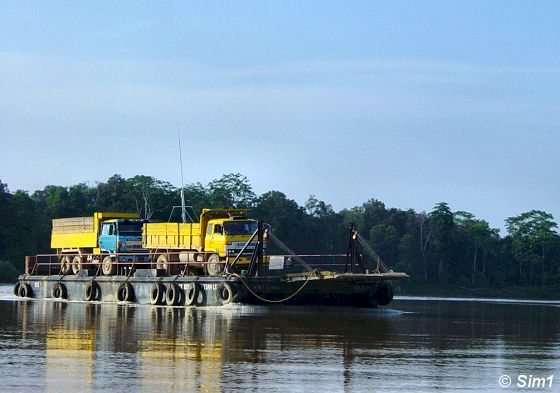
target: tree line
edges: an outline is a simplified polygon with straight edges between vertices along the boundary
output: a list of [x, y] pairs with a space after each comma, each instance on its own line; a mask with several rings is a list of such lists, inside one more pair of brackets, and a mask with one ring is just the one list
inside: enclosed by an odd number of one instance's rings
[[[269, 224], [276, 235], [298, 253], [306, 254], [313, 253], [339, 254], [347, 252], [349, 227], [353, 225], [393, 270], [407, 272], [411, 277], [409, 283], [435, 287], [443, 285], [470, 288], [536, 287], [546, 289], [558, 289], [560, 285], [560, 237], [552, 215], [544, 211], [534, 210], [505, 219], [507, 234], [503, 236], [487, 222], [466, 211], [454, 211], [444, 202], [437, 203], [431, 212], [420, 212], [386, 207], [384, 203], [373, 198], [358, 206], [336, 212], [330, 205], [311, 195], [303, 207], [280, 191], [271, 191], [256, 195], [248, 179], [240, 173], [230, 173], [205, 185], [194, 183], [184, 187], [185, 200], [199, 215], [201, 208], [240, 207], [251, 208], [250, 215]], [[167, 182], [141, 175], [128, 178], [113, 174], [107, 181], [91, 185], [82, 183], [67, 187], [50, 185], [31, 193], [19, 190], [12, 192], [0, 180], [0, 279], [12, 282], [23, 269], [24, 256], [50, 252], [51, 218], [89, 215], [96, 211], [138, 212], [142, 217], [154, 220], [169, 221], [172, 207], [179, 204], [179, 189]]]

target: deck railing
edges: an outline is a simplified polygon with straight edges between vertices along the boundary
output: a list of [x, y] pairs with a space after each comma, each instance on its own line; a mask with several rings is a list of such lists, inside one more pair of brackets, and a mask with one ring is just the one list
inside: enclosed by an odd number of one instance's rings
[[[116, 275], [129, 275], [138, 269], [153, 269], [164, 268], [166, 275], [186, 275], [203, 271], [207, 271], [208, 265], [229, 265], [235, 258], [230, 255], [226, 260], [214, 261], [208, 261], [208, 257], [215, 253], [206, 252], [188, 253], [180, 252], [137, 253], [87, 254], [41, 254], [25, 257], [25, 273], [29, 275], [62, 275], [62, 268], [61, 259], [67, 255], [71, 260], [76, 256], [80, 257], [80, 270], [87, 269], [96, 276], [104, 275], [101, 270], [103, 258], [110, 256], [116, 269]], [[267, 271], [270, 260], [282, 260], [282, 267], [272, 266], [270, 270], [296, 271], [301, 270], [301, 266], [297, 263], [297, 257], [302, 258], [313, 268], [335, 271], [342, 271], [345, 265], [346, 254], [308, 254], [288, 255], [277, 254], [263, 256]], [[237, 262], [236, 269], [241, 271], [248, 266], [248, 262], [251, 258], [251, 252], [242, 256], [247, 259], [243, 262]], [[156, 260], [161, 255], [167, 256], [167, 262], [163, 263]], [[71, 266], [67, 275], [75, 275], [77, 271], [72, 271]]]

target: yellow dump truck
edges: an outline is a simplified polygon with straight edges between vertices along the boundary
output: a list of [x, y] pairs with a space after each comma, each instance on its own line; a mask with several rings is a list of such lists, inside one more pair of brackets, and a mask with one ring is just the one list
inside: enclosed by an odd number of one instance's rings
[[[247, 218], [246, 214], [249, 209], [203, 209], [198, 223], [145, 223], [143, 227], [143, 247], [149, 250], [152, 257], [156, 262], [157, 268], [168, 269], [168, 262], [175, 261], [188, 262], [191, 266], [201, 268], [206, 267], [208, 274], [214, 276], [220, 275], [226, 261], [231, 263], [250, 239], [257, 229], [257, 221]], [[255, 248], [257, 240], [255, 238], [235, 264], [246, 265], [250, 263], [251, 256]]]
[[[95, 212], [92, 216], [52, 219], [51, 247], [57, 250], [62, 274], [67, 274], [71, 271], [75, 274], [82, 268], [83, 263], [103, 263], [102, 270], [104, 274], [110, 275], [115, 273], [114, 258], [115, 253], [146, 252], [142, 248], [142, 224], [146, 221], [139, 219], [138, 213], [119, 213]], [[121, 260], [127, 259], [125, 255]]]

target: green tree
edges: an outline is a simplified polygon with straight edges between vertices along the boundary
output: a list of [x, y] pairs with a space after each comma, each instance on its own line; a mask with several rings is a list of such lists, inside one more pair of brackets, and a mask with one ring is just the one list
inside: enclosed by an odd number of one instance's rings
[[7, 184], [2, 183], [0, 179], [0, 258], [4, 257], [8, 246], [7, 237], [9, 229], [10, 221], [10, 216], [9, 201], [11, 197]]
[[544, 285], [546, 279], [545, 266], [545, 261], [547, 257], [547, 248], [558, 234], [553, 230], [557, 227], [557, 223], [553, 221], [553, 215], [539, 210], [531, 210], [531, 211], [515, 216], [506, 219], [506, 227], [512, 239], [512, 245], [514, 257], [519, 263], [519, 276], [523, 280], [523, 265], [529, 265], [529, 283], [533, 285], [534, 266], [540, 262], [541, 268], [541, 285]]
[[454, 227], [453, 214], [447, 203], [441, 202], [436, 204], [433, 211], [429, 215], [430, 224], [432, 229], [433, 242], [436, 254], [438, 277], [440, 280], [444, 274], [445, 268], [450, 261], [452, 251], [452, 247]]
[[236, 207], [240, 208], [253, 206], [256, 198], [256, 196], [247, 178], [239, 173], [232, 173], [221, 176], [221, 178], [211, 181], [208, 185], [209, 194], [214, 207]]
[[317, 199], [314, 195], [310, 195], [305, 205], [308, 214], [314, 217], [321, 218], [327, 217], [331, 216], [335, 214], [333, 209], [331, 205]]
[[498, 237], [498, 230], [491, 228], [488, 221], [476, 219], [472, 213], [462, 211], [458, 211], [453, 214], [456, 226], [458, 230], [464, 237], [472, 253], [471, 277], [470, 278], [471, 284], [475, 284], [476, 277], [479, 270], [479, 265], [482, 276], [486, 275], [486, 260], [490, 252], [493, 245], [493, 241]]
[[276, 236], [289, 246], [295, 251], [301, 253], [310, 250], [310, 244], [313, 240], [309, 235], [309, 221], [304, 208], [299, 206], [294, 200], [288, 199], [284, 193], [277, 191], [270, 191], [260, 196], [257, 200], [254, 208], [251, 212], [251, 215], [271, 225], [272, 230]]
[[407, 233], [399, 240], [398, 252], [399, 258], [397, 263], [394, 268], [398, 271], [404, 271], [411, 275], [411, 279], [415, 280], [419, 277], [424, 277], [424, 270], [423, 268], [421, 251], [418, 245], [418, 241], [413, 234]]
[[385, 262], [394, 263], [395, 251], [399, 244], [399, 239], [396, 228], [389, 224], [377, 224], [372, 227], [369, 234], [370, 242], [376, 251], [382, 258]]
[[170, 213], [174, 203], [178, 198], [179, 193], [170, 183], [156, 179], [151, 176], [138, 175], [126, 180], [125, 186], [135, 205], [134, 208], [144, 219], [151, 219], [157, 217], [162, 218]]
[[93, 203], [96, 210], [100, 211], [123, 212], [128, 211], [133, 209], [135, 204], [131, 195], [129, 195], [129, 188], [126, 180], [119, 173], [112, 176], [105, 182], [98, 183], [95, 190], [94, 203]]

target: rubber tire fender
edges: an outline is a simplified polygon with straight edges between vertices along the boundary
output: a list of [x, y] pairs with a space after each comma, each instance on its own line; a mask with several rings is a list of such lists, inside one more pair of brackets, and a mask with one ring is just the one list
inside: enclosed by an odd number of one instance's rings
[[182, 290], [177, 284], [173, 283], [167, 287], [165, 298], [166, 300], [166, 304], [169, 306], [175, 306], [179, 304], [181, 300], [182, 296]]
[[392, 285], [388, 283], [383, 283], [378, 289], [376, 292], [376, 296], [377, 304], [381, 305], [382, 306], [387, 305], [392, 301], [394, 294]]
[[160, 282], [153, 284], [150, 294], [150, 303], [153, 305], [162, 305], [164, 302], [165, 297], [166, 293], [166, 289], [164, 285]]
[[18, 291], [20, 297], [25, 298], [33, 298], [33, 291], [31, 287], [28, 283], [22, 283]]
[[65, 285], [61, 283], [56, 283], [51, 289], [51, 298], [56, 299], [66, 299], [67, 297], [67, 290]]
[[85, 297], [86, 301], [97, 301], [101, 299], [101, 288], [99, 284], [95, 281], [91, 281], [86, 287], [85, 292]]
[[14, 286], [13, 291], [14, 295], [19, 297], [19, 289], [21, 285], [20, 280], [19, 282], [18, 280]]
[[189, 306], [196, 305], [199, 295], [201, 289], [199, 284], [196, 282], [192, 282], [187, 284], [187, 288], [185, 291], [185, 305]]
[[134, 291], [132, 285], [127, 282], [120, 285], [117, 291], [117, 300], [121, 302], [129, 302], [133, 301], [134, 297]]
[[226, 282], [221, 282], [218, 286], [216, 293], [216, 297], [219, 303], [223, 305], [229, 304], [238, 300], [238, 294], [232, 285]]

